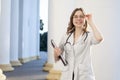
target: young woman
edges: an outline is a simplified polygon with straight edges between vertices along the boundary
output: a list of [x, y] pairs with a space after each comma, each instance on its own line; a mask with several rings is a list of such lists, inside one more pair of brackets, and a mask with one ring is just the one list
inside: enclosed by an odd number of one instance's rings
[[[91, 59], [90, 54], [90, 46], [94, 44], [97, 44], [103, 40], [103, 39], [100, 33], [96, 27], [96, 26], [93, 21], [92, 19], [92, 15], [90, 14], [85, 14], [82, 8], [76, 8], [72, 13], [70, 17], [70, 21], [68, 26], [66, 34], [64, 35], [60, 43], [59, 47], [58, 47], [54, 49], [55, 59], [56, 61], [60, 59], [59, 58], [58, 56], [62, 54], [64, 50], [65, 54], [65, 59], [67, 60], [68, 64], [68, 70], [66, 76], [65, 74], [66, 78], [64, 79], [63, 77], [63, 80], [94, 80], [95, 79], [94, 76], [92, 69]], [[92, 30], [91, 32], [87, 31], [87, 25], [88, 23]]]

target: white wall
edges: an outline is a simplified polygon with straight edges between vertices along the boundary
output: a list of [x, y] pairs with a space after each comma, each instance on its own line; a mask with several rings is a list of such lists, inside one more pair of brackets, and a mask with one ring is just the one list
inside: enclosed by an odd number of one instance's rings
[[[119, 51], [120, 45], [120, 37], [118, 37], [120, 33], [120, 26], [119, 22], [120, 16], [119, 17], [120, 11], [120, 7], [119, 5], [120, 1], [118, 0], [93, 0], [95, 1], [89, 0], [74, 0], [74, 8], [79, 7], [80, 7], [84, 8], [86, 13], [92, 13], [93, 15], [94, 21], [96, 24], [98, 28], [102, 34], [104, 38], [103, 42], [102, 42], [98, 45], [92, 47], [92, 54], [91, 54], [93, 62], [93, 66], [96, 78], [96, 80], [120, 80], [120, 73], [119, 69], [120, 65], [120, 49]], [[54, 38], [57, 43], [58, 44], [64, 31], [66, 31], [68, 21], [70, 13], [71, 13], [68, 7], [69, 4], [70, 6], [70, 2], [68, 0], [67, 4], [68, 3], [67, 5], [65, 0], [65, 2], [60, 1], [52, 2], [53, 0], [50, 2], [52, 6], [49, 7], [51, 7], [50, 10], [52, 9], [52, 13], [50, 15], [49, 13], [50, 22], [49, 20], [49, 25], [51, 25], [50, 29], [50, 31], [52, 27], [52, 32], [50, 32], [50, 38]], [[61, 6], [61, 2], [63, 4], [64, 6]], [[54, 36], [53, 34], [54, 32]], [[50, 52], [52, 52], [51, 50]], [[72, 10], [72, 7], [71, 8]], [[64, 10], [61, 10], [62, 9]], [[59, 32], [60, 31], [62, 32]]]
[[55, 41], [58, 45], [60, 41], [62, 36], [65, 34], [67, 29], [69, 20], [69, 16], [70, 16], [73, 9], [73, 2], [75, 1], [70, 0], [72, 1], [66, 0], [67, 1], [63, 0], [58, 1], [54, 0], [51, 0], [50, 3], [51, 4], [49, 8], [50, 12], [49, 10], [50, 14], [49, 12], [49, 29], [47, 29], [51, 31], [50, 34], [53, 34], [49, 37], [52, 39], [54, 38]]
[[113, 72], [114, 70], [113, 76], [114, 74], [114, 80], [120, 80], [120, 69], [119, 71], [120, 65], [120, 36], [119, 38], [120, 30], [120, 20], [119, 22], [120, 16], [119, 17], [120, 13], [120, 6], [119, 5], [120, 1], [118, 0], [116, 0], [113, 6], [114, 6], [113, 11], [113, 17], [111, 17], [112, 21], [111, 24], [113, 25], [111, 26], [112, 28], [111, 27], [113, 34], [110, 39], [111, 39], [111, 42], [109, 43], [113, 43], [109, 46], [112, 46], [112, 49], [108, 51], [112, 51], [112, 61], [113, 59], [112, 65], [114, 65]]
[[76, 7], [83, 7], [87, 13], [92, 13], [94, 18], [94, 20], [96, 24], [100, 30], [104, 38], [104, 41], [100, 44], [96, 46], [95, 45], [92, 49], [93, 54], [92, 55], [94, 70], [96, 76], [96, 80], [120, 80], [120, 76], [119, 78], [120, 73], [119, 69], [120, 65], [120, 58], [119, 60], [120, 54], [119, 48], [120, 46], [120, 37], [118, 37], [120, 33], [120, 26], [119, 22], [120, 16], [119, 17], [120, 11], [119, 4], [117, 3], [120, 3], [118, 0], [99, 0], [94, 1], [88, 0], [77, 0], [74, 5]]

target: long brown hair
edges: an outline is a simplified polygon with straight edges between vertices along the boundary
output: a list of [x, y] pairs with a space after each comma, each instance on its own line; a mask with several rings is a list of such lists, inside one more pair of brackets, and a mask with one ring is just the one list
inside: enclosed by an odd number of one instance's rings
[[[85, 13], [83, 9], [81, 8], [75, 8], [77, 9], [73, 10], [72, 15], [71, 13], [70, 19], [67, 30], [67, 34], [71, 33], [75, 31], [75, 27], [73, 23], [73, 18], [74, 14], [78, 11], [81, 11], [85, 17]], [[86, 30], [87, 28], [87, 21], [85, 20], [84, 28], [83, 31], [84, 31], [83, 34], [88, 31]]]

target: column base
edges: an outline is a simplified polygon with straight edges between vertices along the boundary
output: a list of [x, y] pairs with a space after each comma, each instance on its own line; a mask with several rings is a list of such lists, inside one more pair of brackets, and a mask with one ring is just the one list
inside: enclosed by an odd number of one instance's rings
[[37, 56], [38, 61], [41, 57], [39, 56]]
[[62, 72], [61, 74], [61, 71], [52, 69], [49, 71], [49, 73], [46, 78], [46, 80], [60, 80]]
[[13, 71], [15, 69], [10, 65], [12, 64], [0, 64], [0, 69], [1, 69], [6, 72], [9, 71]]
[[17, 61], [10, 61], [11, 65], [14, 66], [21, 66], [22, 65], [19, 60]]
[[46, 63], [43, 68], [43, 71], [49, 71], [53, 68], [53, 64], [47, 63]]
[[33, 60], [37, 60], [38, 58], [38, 56], [32, 56], [34, 57], [23, 58], [19, 58], [20, 62], [22, 63], [26, 63]]
[[30, 61], [35, 60], [39, 59], [38, 58], [38, 56], [32, 56], [31, 58], [30, 56]]
[[2, 70], [0, 68], [0, 80], [6, 80], [6, 76], [4, 75]]

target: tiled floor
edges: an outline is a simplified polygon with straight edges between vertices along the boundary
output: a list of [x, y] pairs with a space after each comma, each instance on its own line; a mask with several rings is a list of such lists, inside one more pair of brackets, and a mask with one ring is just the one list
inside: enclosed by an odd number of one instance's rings
[[5, 72], [4, 74], [6, 75], [7, 79], [8, 80], [45, 80], [46, 78], [46, 74], [47, 76], [48, 72], [45, 72], [41, 69], [43, 69], [43, 66], [47, 59], [47, 53], [43, 52], [41, 52], [40, 55], [41, 55], [41, 59], [40, 60], [36, 60], [26, 63], [19, 67], [14, 67], [15, 70], [11, 72]]

